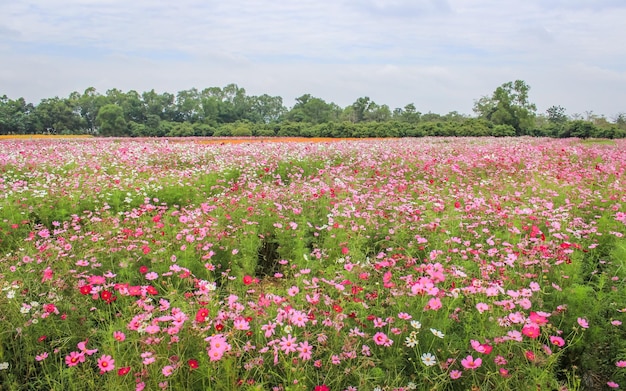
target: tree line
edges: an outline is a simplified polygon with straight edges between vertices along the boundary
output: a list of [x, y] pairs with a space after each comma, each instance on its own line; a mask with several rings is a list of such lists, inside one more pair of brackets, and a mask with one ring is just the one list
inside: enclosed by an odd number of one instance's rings
[[82, 93], [74, 92], [65, 98], [43, 98], [36, 106], [22, 98], [12, 100], [5, 95], [0, 98], [0, 135], [13, 134], [86, 134], [123, 137], [240, 136], [359, 137], [480, 136], [523, 136], [618, 138], [626, 137], [626, 114], [620, 113], [612, 121], [592, 113], [567, 115], [564, 107], [554, 105], [544, 113], [538, 113], [535, 105], [529, 101], [529, 86], [522, 80], [501, 84], [491, 95], [482, 97], [474, 102], [474, 117], [453, 111], [446, 114], [420, 113], [413, 103], [392, 110], [388, 105], [378, 104], [367, 97], [360, 97], [347, 108], [308, 94], [298, 97], [291, 109], [285, 106], [281, 97], [268, 95], [252, 96], [236, 84], [199, 90], [195, 88], [174, 93], [158, 93], [153, 90], [140, 93], [133, 90], [126, 92], [111, 88], [103, 95], [91, 86]]

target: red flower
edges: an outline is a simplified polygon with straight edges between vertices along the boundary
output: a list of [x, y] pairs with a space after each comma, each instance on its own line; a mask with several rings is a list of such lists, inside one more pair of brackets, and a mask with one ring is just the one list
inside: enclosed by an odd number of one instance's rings
[[118, 370], [118, 375], [121, 376], [128, 374], [130, 372], [131, 368], [130, 366], [126, 367], [123, 367]]
[[246, 275], [243, 277], [243, 281], [244, 285], [248, 285], [252, 284], [254, 280], [253, 277], [249, 276], [250, 275]]
[[216, 325], [215, 323], [215, 327], [214, 325], [216, 331], [221, 332], [224, 328], [224, 326], [222, 324], [218, 323]]
[[105, 301], [110, 301], [112, 297], [112, 293], [110, 292], [111, 291], [103, 290], [100, 295], [101, 299]]
[[157, 295], [158, 293], [158, 291], [153, 286], [149, 286], [146, 288], [146, 292], [151, 295]]
[[205, 322], [206, 320], [206, 318], [209, 314], [209, 310], [205, 308], [200, 308], [197, 312], [195, 318], [196, 321], [199, 322]]
[[143, 265], [141, 267], [140, 265], [139, 272], [142, 274], [146, 274], [149, 270], [147, 266]]
[[342, 247], [341, 252], [343, 255], [347, 255], [349, 253], [349, 249], [346, 247]]
[[314, 387], [314, 391], [330, 391], [330, 388], [327, 386], [323, 384], [324, 385], [319, 385]]
[[197, 369], [199, 367], [199, 363], [198, 362], [196, 359], [189, 359], [188, 362], [189, 367], [193, 370], [193, 369]]
[[83, 295], [89, 295], [91, 293], [92, 287], [91, 285], [85, 285], [80, 287], [80, 293]]

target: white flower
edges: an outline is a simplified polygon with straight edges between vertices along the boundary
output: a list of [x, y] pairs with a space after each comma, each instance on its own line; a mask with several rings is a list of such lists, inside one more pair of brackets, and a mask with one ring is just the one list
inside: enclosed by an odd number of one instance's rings
[[433, 354], [429, 353], [424, 353], [423, 355], [422, 353], [421, 359], [424, 364], [425, 365], [429, 367], [434, 365], [437, 363], [436, 358]]
[[382, 388], [378, 386], [374, 388], [373, 391], [382, 391]]
[[3, 362], [1, 363], [0, 364], [0, 370], [5, 370], [9, 368], [9, 363], [7, 362]]
[[405, 339], [405, 345], [410, 348], [416, 347], [418, 343], [417, 339], [412, 336], [410, 336]]
[[292, 327], [293, 326], [287, 325], [283, 328], [284, 333], [287, 334], [291, 334], [293, 330]]
[[418, 388], [417, 387], [416, 383], [412, 382], [409, 382], [406, 387], [406, 388], [410, 390], [414, 390]]
[[421, 324], [420, 322], [416, 320], [412, 320], [410, 323], [412, 327], [419, 330], [420, 328], [421, 330]]
[[434, 335], [439, 338], [444, 338], [445, 335], [440, 331], [432, 328], [430, 330], [433, 334]]
[[9, 299], [13, 299], [15, 297], [15, 293], [17, 293], [13, 290], [9, 290], [6, 295], [7, 298]]

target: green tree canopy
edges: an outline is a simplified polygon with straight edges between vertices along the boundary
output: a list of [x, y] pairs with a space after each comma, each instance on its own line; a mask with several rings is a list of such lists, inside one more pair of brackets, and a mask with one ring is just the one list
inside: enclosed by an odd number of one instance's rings
[[104, 136], [122, 136], [126, 133], [127, 125], [122, 107], [116, 104], [107, 104], [100, 108], [95, 122], [100, 126], [100, 134]]
[[503, 84], [497, 88], [490, 97], [485, 96], [476, 101], [474, 107], [474, 112], [481, 118], [488, 119], [496, 125], [511, 125], [515, 130], [517, 135], [526, 135], [533, 128], [536, 109], [535, 104], [529, 102], [528, 93], [530, 88], [523, 80], [517, 80], [514, 82], [508, 82]]

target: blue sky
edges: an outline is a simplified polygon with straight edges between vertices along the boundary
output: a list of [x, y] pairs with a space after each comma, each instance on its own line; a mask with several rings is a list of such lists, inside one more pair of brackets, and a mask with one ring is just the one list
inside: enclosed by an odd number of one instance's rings
[[173, 92], [194, 87], [199, 89], [236, 83], [251, 95], [281, 95], [286, 106], [292, 106], [296, 97], [308, 93], [345, 107], [364, 95], [393, 109], [413, 102], [419, 111], [472, 113], [473, 102], [507, 81], [521, 79], [531, 86], [530, 97], [540, 112], [553, 105], [565, 106], [568, 114], [591, 112], [611, 117], [626, 110], [626, 1], [620, 0], [304, 0], [180, 0], [174, 1], [152, 0], [0, 0], [0, 93], [37, 103], [41, 98], [61, 96], [93, 86], [103, 94], [109, 89]]

